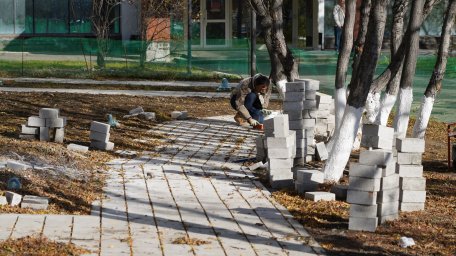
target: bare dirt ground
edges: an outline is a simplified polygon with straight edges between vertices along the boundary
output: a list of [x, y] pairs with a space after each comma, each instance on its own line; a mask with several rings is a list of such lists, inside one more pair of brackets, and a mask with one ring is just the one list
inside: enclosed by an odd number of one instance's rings
[[[115, 150], [121, 149], [138, 151], [151, 150], [161, 143], [162, 136], [152, 133], [156, 123], [136, 118], [124, 119], [129, 110], [141, 105], [146, 111], [157, 112], [158, 122], [169, 120], [169, 113], [174, 110], [187, 110], [191, 118], [233, 114], [227, 99], [185, 98], [156, 98], [121, 96], [37, 93], [0, 93], [0, 161], [7, 159], [23, 160], [35, 164], [56, 167], [45, 171], [35, 171], [29, 170], [20, 174], [7, 170], [0, 170], [0, 191], [5, 191], [7, 178], [18, 175], [24, 185], [19, 193], [50, 197], [50, 209], [46, 211], [38, 211], [24, 210], [17, 207], [0, 206], [0, 213], [14, 212], [72, 214], [89, 214], [91, 202], [100, 198], [103, 184], [103, 175], [106, 171], [103, 163], [117, 156], [114, 152], [91, 151], [85, 154], [70, 152], [65, 148], [69, 142], [89, 146], [89, 129], [91, 120], [104, 121], [109, 112], [118, 119], [123, 126], [112, 131], [111, 139], [116, 145]], [[404, 213], [399, 220], [382, 225], [373, 233], [348, 231], [348, 204], [341, 202], [311, 202], [289, 191], [275, 191], [273, 196], [293, 213], [330, 254], [339, 255], [455, 255], [456, 249], [456, 172], [448, 172], [446, 165], [446, 126], [438, 122], [432, 122], [427, 133], [427, 146], [423, 164], [427, 181], [427, 202], [425, 211], [412, 213]], [[68, 124], [65, 131], [65, 144], [19, 140], [20, 125], [25, 124], [27, 117], [38, 114], [38, 110], [44, 107], [52, 107], [59, 108], [62, 116], [68, 116]], [[0, 243], [0, 255], [21, 255], [19, 248], [24, 247], [24, 241]], [[397, 243], [402, 235], [414, 238], [417, 245], [406, 249], [401, 248]], [[280, 104], [276, 101], [271, 108], [279, 110]], [[145, 143], [141, 138], [156, 138]], [[357, 157], [354, 151], [353, 160]], [[45, 253], [37, 255], [50, 255]]]

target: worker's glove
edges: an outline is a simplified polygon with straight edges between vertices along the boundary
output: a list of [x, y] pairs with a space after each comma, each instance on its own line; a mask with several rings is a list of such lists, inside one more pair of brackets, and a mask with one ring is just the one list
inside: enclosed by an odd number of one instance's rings
[[272, 112], [271, 110], [263, 109], [262, 108], [261, 113], [266, 116], [267, 116], [273, 113]]
[[258, 121], [252, 118], [248, 119], [249, 124], [252, 126], [256, 126], [260, 124]]

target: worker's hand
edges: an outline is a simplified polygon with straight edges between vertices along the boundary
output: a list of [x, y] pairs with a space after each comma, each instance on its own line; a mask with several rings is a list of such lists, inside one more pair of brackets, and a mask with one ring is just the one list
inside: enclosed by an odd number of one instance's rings
[[260, 124], [258, 121], [252, 118], [248, 119], [249, 124], [252, 126], [256, 126]]
[[260, 111], [264, 114], [263, 115], [267, 116], [273, 113], [272, 112], [271, 110], [263, 109]]

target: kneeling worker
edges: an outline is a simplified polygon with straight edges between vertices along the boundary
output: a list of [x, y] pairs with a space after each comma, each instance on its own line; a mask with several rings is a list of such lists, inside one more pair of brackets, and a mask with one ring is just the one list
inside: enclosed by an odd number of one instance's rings
[[258, 74], [253, 77], [242, 80], [237, 87], [232, 91], [230, 99], [231, 106], [237, 111], [237, 113], [234, 118], [237, 123], [242, 126], [250, 125], [257, 129], [261, 129], [261, 125], [264, 120], [264, 116], [271, 114], [271, 111], [264, 109], [268, 106], [272, 90], [269, 78], [261, 74]]

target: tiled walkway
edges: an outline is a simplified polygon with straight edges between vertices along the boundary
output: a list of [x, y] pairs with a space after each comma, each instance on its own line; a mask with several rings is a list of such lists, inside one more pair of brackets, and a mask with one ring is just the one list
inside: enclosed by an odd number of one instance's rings
[[[42, 234], [52, 239], [65, 242], [69, 241], [93, 251], [93, 255], [230, 255], [314, 255], [322, 251], [300, 224], [296, 222], [284, 207], [273, 201], [269, 193], [250, 171], [240, 165], [243, 159], [255, 157], [255, 132], [218, 118], [213, 119], [178, 121], [161, 124], [152, 132], [165, 134], [169, 143], [153, 152], [144, 152], [132, 159], [119, 158], [108, 163], [111, 169], [103, 199], [93, 210], [92, 216], [60, 216], [0, 215], [0, 239], [11, 237], [16, 238], [32, 234]], [[184, 239], [190, 242], [180, 244]]]

